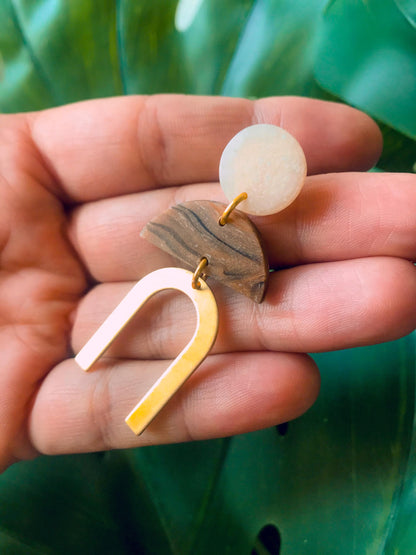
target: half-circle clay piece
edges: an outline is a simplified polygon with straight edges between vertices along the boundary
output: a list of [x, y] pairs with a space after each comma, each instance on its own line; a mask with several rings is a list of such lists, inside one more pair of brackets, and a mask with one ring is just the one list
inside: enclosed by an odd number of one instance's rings
[[218, 202], [199, 200], [175, 205], [149, 222], [140, 234], [158, 247], [180, 260], [191, 270], [195, 270], [203, 257], [207, 258], [208, 264], [204, 270], [205, 275], [216, 279], [220, 282], [259, 303], [263, 300], [267, 287], [269, 272], [268, 262], [262, 244], [260, 234], [247, 216], [238, 210], [233, 211], [224, 226], [219, 225], [219, 219], [227, 206]]

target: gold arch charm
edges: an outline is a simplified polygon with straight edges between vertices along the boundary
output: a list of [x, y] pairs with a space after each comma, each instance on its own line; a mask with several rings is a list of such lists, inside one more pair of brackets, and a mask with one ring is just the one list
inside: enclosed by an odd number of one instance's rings
[[126, 418], [126, 422], [135, 434], [140, 435], [157, 414], [180, 387], [206, 357], [215, 341], [218, 328], [218, 308], [213, 294], [205, 282], [199, 277], [200, 287], [196, 289], [192, 287], [193, 273], [179, 268], [164, 268], [149, 274], [137, 283], [108, 317], [76, 356], [75, 360], [83, 370], [88, 371], [95, 361], [101, 356], [132, 318], [153, 295], [162, 290], [173, 289], [185, 293], [192, 301], [197, 313], [197, 324], [193, 337], [187, 345], [135, 407]]

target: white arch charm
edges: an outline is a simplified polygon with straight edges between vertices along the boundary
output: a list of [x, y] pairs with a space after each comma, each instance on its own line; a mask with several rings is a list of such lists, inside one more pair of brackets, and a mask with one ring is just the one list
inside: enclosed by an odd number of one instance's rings
[[218, 329], [218, 308], [213, 294], [205, 282], [199, 277], [200, 288], [196, 289], [192, 287], [193, 272], [178, 268], [163, 268], [149, 274], [137, 283], [108, 317], [81, 350], [74, 359], [83, 370], [88, 371], [95, 361], [101, 356], [131, 319], [152, 296], [162, 290], [173, 289], [183, 292], [192, 300], [197, 313], [197, 325], [193, 337], [187, 345], [139, 402], [126, 418], [126, 422], [135, 434], [140, 435], [166, 403], [206, 357], [215, 341]]

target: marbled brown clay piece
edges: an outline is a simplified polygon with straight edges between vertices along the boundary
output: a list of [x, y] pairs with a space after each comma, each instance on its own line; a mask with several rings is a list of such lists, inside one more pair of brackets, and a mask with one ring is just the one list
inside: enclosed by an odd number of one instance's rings
[[182, 261], [190, 269], [195, 271], [202, 257], [207, 257], [208, 264], [204, 271], [205, 275], [212, 277], [258, 303], [262, 302], [266, 291], [269, 273], [268, 263], [262, 244], [260, 234], [247, 216], [238, 210], [233, 211], [224, 226], [219, 225], [219, 219], [227, 205], [212, 201], [200, 200], [187, 202], [172, 207], [149, 222], [140, 234], [158, 247]]

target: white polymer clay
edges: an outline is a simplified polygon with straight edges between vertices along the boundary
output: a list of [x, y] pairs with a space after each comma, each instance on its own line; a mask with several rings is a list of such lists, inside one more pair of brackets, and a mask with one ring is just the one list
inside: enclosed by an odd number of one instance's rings
[[280, 127], [268, 124], [259, 124], [245, 128], [232, 138], [225, 148], [220, 161], [219, 172], [221, 186], [227, 198], [230, 202], [243, 192], [247, 192], [248, 198], [238, 205], [238, 209], [244, 212], [255, 215], [267, 215], [279, 212], [292, 203], [299, 193], [303, 185], [307, 170], [305, 155], [301, 147], [294, 137]]

